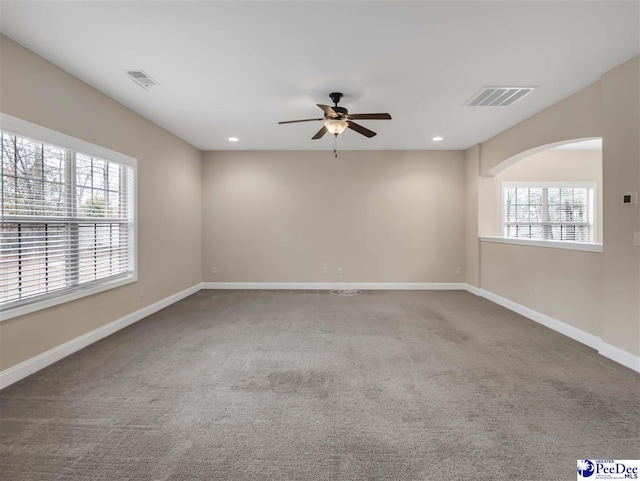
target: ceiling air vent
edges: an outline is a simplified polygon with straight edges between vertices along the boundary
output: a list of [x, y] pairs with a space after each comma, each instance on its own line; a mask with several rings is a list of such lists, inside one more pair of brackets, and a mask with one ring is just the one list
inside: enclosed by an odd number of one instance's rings
[[159, 84], [143, 71], [141, 70], [131, 70], [126, 72], [128, 77], [137, 84], [147, 90], [151, 87]]
[[465, 105], [483, 107], [507, 107], [529, 95], [537, 87], [509, 87], [485, 86], [476, 93]]

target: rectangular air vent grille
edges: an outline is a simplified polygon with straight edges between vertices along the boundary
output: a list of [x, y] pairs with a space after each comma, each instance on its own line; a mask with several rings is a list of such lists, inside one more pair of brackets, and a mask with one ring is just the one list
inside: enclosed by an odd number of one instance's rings
[[130, 70], [126, 72], [129, 78], [137, 84], [142, 87], [148, 90], [151, 86], [160, 85], [145, 72], [141, 70]]
[[486, 86], [479, 90], [465, 105], [483, 107], [507, 107], [529, 95], [537, 87], [506, 87]]

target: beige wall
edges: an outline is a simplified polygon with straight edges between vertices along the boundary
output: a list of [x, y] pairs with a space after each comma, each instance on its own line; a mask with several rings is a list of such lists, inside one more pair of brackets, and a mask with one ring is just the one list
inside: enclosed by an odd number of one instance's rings
[[[602, 76], [599, 82], [480, 145], [482, 174], [496, 173], [516, 161], [563, 140], [603, 137], [602, 167], [603, 219], [603, 254], [521, 246], [481, 243], [481, 287], [601, 337], [606, 344], [634, 355], [640, 355], [640, 249], [633, 246], [633, 232], [640, 231], [640, 213], [637, 206], [623, 206], [621, 202], [623, 192], [640, 191], [640, 59], [636, 57]], [[486, 226], [496, 225], [496, 202], [489, 199], [494, 192], [496, 179], [492, 177], [479, 177], [479, 235], [495, 235], [495, 229]], [[592, 316], [598, 312], [597, 322]], [[572, 314], [572, 308], [580, 315]]]
[[[342, 152], [337, 160], [328, 152], [209, 152], [203, 153], [8, 39], [0, 35], [0, 111], [137, 158], [139, 171], [139, 282], [0, 323], [0, 371], [202, 281], [351, 282], [469, 282], [601, 337], [609, 344], [633, 354], [640, 354], [640, 249], [632, 246], [633, 231], [640, 231], [639, 206], [622, 206], [621, 193], [640, 190], [639, 64], [638, 57], [602, 76], [602, 80], [467, 152]], [[495, 212], [489, 212], [487, 196], [497, 179], [476, 174], [497, 173], [507, 164], [560, 141], [603, 136], [604, 254], [477, 242]], [[337, 276], [336, 267], [343, 267], [344, 276]], [[461, 276], [454, 274], [457, 267], [464, 268]]]
[[[0, 35], [0, 111], [19, 118], [131, 156], [138, 159], [139, 282], [0, 323], [0, 370], [3, 370], [166, 297], [199, 283], [201, 279], [201, 206], [200, 189], [201, 156], [198, 150], [72, 76], [5, 37]], [[144, 297], [139, 296], [139, 287], [144, 287]]]
[[481, 175], [495, 175], [503, 168], [520, 159], [535, 153], [538, 149], [546, 150], [545, 146], [573, 139], [600, 137], [602, 129], [600, 123], [600, 81], [563, 100], [483, 143], [481, 147]]
[[[480, 256], [481, 264], [482, 288], [585, 331], [595, 336], [600, 336], [602, 313], [602, 254], [598, 253], [487, 242], [481, 242]], [[503, 181], [553, 182], [558, 181], [587, 181], [596, 183], [598, 192], [597, 239], [602, 240], [602, 152], [596, 151], [545, 150], [518, 161], [494, 177], [481, 177], [481, 192], [485, 235], [501, 236], [501, 186]]]
[[487, 206], [492, 205], [496, 208], [491, 210], [495, 217], [486, 216], [485, 221], [489, 223], [483, 232], [494, 232], [488, 235], [502, 235], [501, 202], [502, 182], [515, 181], [542, 182], [595, 182], [597, 194], [596, 223], [596, 241], [601, 243], [603, 230], [602, 189], [602, 151], [546, 150], [530, 156], [518, 161], [495, 176], [484, 181], [483, 188], [490, 188], [490, 192], [484, 194], [483, 201]]
[[465, 151], [465, 282], [475, 287], [480, 287], [479, 238], [479, 232], [478, 228], [479, 222], [479, 207], [478, 200], [479, 178], [480, 147], [477, 145]]
[[602, 337], [605, 342], [640, 356], [640, 247], [633, 245], [633, 232], [640, 232], [640, 206], [622, 205], [622, 194], [631, 191], [640, 192], [640, 57], [636, 58], [603, 75], [601, 80], [602, 104], [604, 202], [604, 275], [603, 282], [604, 296]]
[[482, 242], [480, 255], [482, 260], [482, 288], [578, 328], [596, 336], [600, 335], [602, 308], [601, 282], [602, 276], [602, 257], [600, 253], [536, 247], [488, 242]]
[[[204, 281], [285, 282], [463, 282], [464, 276], [456, 274], [456, 267], [464, 268], [465, 202], [465, 177], [464, 154], [458, 151], [341, 152], [336, 160], [328, 150], [319, 152], [207, 152], [203, 154], [203, 275]], [[343, 267], [343, 277], [336, 274], [337, 267]], [[321, 273], [324, 266], [330, 271], [326, 276]], [[210, 273], [214, 266], [218, 275]]]

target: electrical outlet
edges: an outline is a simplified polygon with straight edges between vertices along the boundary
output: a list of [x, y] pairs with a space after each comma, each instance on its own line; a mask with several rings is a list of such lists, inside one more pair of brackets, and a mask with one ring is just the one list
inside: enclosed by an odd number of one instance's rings
[[461, 275], [462, 271], [461, 267], [457, 267], [455, 273], [456, 271], [456, 275]]
[[327, 267], [323, 267], [322, 270], [322, 274], [324, 275], [328, 275], [328, 269]]
[[634, 232], [633, 243], [634, 246], [640, 246], [640, 232]]
[[340, 276], [344, 275], [343, 274], [343, 269], [340, 267], [338, 267], [337, 270], [337, 274]]
[[217, 276], [217, 269], [216, 267], [212, 267], [211, 274], [215, 276], [216, 274]]
[[141, 285], [138, 289], [138, 296], [141, 298], [143, 298], [145, 294], [144, 291], [144, 287], [142, 286]]
[[539, 290], [538, 288], [534, 288], [533, 291], [533, 299], [538, 300], [539, 300], [540, 296], [539, 294]]

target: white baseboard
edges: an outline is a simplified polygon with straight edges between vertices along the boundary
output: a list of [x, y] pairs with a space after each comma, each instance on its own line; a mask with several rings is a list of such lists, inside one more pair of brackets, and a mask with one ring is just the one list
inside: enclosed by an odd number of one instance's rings
[[590, 347], [596, 350], [602, 355], [637, 372], [640, 372], [640, 357], [604, 342], [601, 338], [556, 319], [486, 290], [476, 288], [469, 286], [478, 291], [478, 295], [519, 314]]
[[196, 285], [163, 299], [52, 349], [0, 372], [0, 390], [58, 361], [63, 358], [140, 320], [174, 303], [195, 293], [201, 289], [291, 289], [314, 290], [349, 289], [388, 290], [465, 290], [487, 299], [597, 350], [602, 355], [635, 371], [640, 373], [640, 357], [606, 343], [598, 337], [558, 320], [486, 290], [464, 283], [332, 283], [328, 282], [314, 283], [280, 283], [205, 282]]
[[640, 372], [640, 356], [636, 356], [628, 352], [604, 342], [605, 341], [601, 341], [601, 344], [597, 351], [605, 357], [625, 366], [637, 372]]
[[601, 342], [600, 338], [580, 329], [563, 322], [544, 314], [505, 298], [486, 290], [481, 289], [480, 295], [489, 300], [521, 315], [537, 322], [553, 330], [565, 335], [594, 349], [598, 349]]
[[465, 290], [477, 296], [480, 296], [481, 294], [481, 290], [480, 288], [467, 283], [465, 283]]
[[203, 289], [244, 289], [267, 290], [322, 290], [345, 289], [382, 290], [467, 290], [467, 284], [463, 283], [379, 283], [357, 282], [245, 282], [205, 282], [201, 284]]
[[201, 283], [167, 297], [150, 305], [76, 338], [0, 372], [0, 390], [74, 353], [87, 346], [112, 334], [180, 300], [193, 294], [201, 289]]

